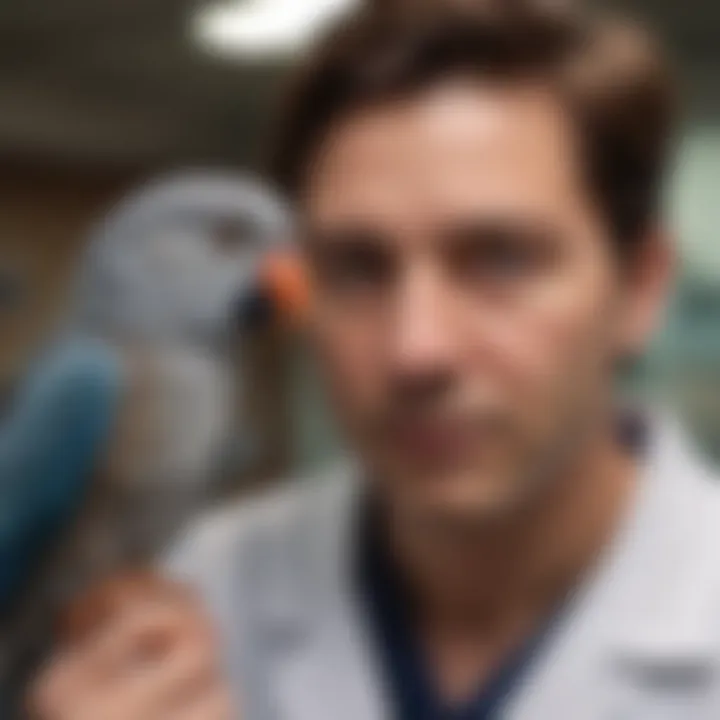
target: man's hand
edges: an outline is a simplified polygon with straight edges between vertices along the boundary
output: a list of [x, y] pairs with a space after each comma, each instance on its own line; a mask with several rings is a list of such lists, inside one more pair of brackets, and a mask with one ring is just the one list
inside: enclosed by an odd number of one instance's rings
[[[31, 693], [30, 702], [31, 717], [44, 720], [230, 720], [233, 716], [228, 689], [221, 676], [216, 645], [209, 623], [195, 601], [184, 590], [151, 584], [143, 591], [136, 582], [131, 592], [117, 594], [112, 614], [105, 596], [103, 621], [94, 623], [92, 630], [86, 624], [81, 635], [75, 632], [76, 640], [60, 651], [41, 675]], [[102, 604], [94, 601], [95, 611]]]

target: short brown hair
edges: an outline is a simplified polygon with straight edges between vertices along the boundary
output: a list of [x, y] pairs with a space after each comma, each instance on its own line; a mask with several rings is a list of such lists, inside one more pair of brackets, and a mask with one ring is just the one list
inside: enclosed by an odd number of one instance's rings
[[561, 93], [581, 131], [588, 177], [621, 249], [630, 249], [645, 235], [658, 210], [674, 116], [674, 94], [670, 74], [651, 37], [636, 26], [566, 4], [539, 0], [415, 0], [404, 4], [399, 0], [386, 0], [367, 5], [333, 29], [315, 50], [299, 73], [283, 114], [284, 121], [274, 149], [271, 171], [274, 181], [292, 198], [297, 198], [316, 153], [332, 126], [357, 110], [419, 92], [450, 76], [469, 73], [508, 81], [535, 79], [551, 82]]

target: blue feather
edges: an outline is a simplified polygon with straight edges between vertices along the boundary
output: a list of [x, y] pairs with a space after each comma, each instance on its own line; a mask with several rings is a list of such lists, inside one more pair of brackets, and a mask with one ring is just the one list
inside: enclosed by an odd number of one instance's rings
[[98, 342], [73, 339], [51, 348], [33, 367], [7, 409], [0, 428], [0, 610], [5, 609], [22, 588], [43, 555], [81, 506], [98, 461], [109, 439], [122, 390], [121, 360], [110, 348]]

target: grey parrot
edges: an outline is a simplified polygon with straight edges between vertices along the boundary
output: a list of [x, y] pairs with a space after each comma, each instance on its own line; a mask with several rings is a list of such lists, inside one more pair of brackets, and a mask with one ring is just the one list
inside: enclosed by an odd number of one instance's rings
[[[45, 395], [35, 393], [35, 415], [58, 435], [64, 422], [107, 426], [106, 434], [94, 433], [93, 463], [85, 479], [70, 471], [66, 492], [54, 488], [64, 514], [45, 535], [41, 552], [36, 553], [0, 619], [0, 671], [7, 697], [18, 693], [52, 645], [61, 610], [82, 591], [121, 568], [147, 565], [164, 552], [181, 528], [213, 497], [225, 461], [240, 442], [241, 458], [252, 450], [247, 418], [242, 417], [242, 367], [232, 350], [242, 332], [290, 311], [302, 293], [290, 245], [291, 219], [283, 203], [258, 181], [235, 173], [198, 171], [160, 178], [139, 189], [117, 205], [90, 236], [67, 317], [46, 363]], [[53, 446], [59, 468], [73, 448], [60, 441]], [[24, 513], [36, 523], [59, 511], [45, 509], [43, 513]], [[80, 416], [83, 407], [93, 407], [102, 417]], [[52, 397], [60, 411], [51, 416]], [[87, 395], [103, 401], [85, 402]]]

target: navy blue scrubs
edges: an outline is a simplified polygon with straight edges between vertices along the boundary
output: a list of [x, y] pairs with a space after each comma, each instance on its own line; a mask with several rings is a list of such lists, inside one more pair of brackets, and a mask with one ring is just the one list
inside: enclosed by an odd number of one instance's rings
[[515, 688], [524, 677], [543, 640], [547, 637], [551, 622], [508, 659], [489, 681], [483, 683], [467, 702], [458, 705], [446, 703], [439, 693], [412, 626], [412, 605], [401, 587], [375, 523], [369, 517], [362, 527], [363, 537], [359, 566], [360, 590], [366, 609], [390, 699], [393, 704], [395, 720], [495, 720]]

